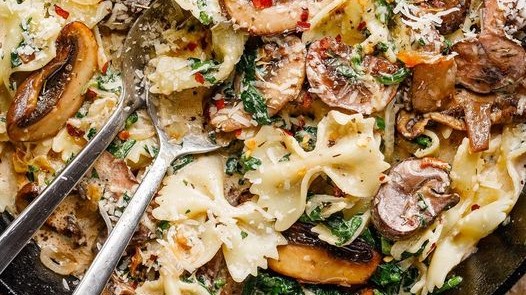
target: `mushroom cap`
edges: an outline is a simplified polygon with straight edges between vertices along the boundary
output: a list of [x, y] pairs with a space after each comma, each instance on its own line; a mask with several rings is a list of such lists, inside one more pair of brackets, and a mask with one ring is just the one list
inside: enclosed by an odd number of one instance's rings
[[429, 226], [441, 212], [458, 203], [460, 199], [458, 195], [450, 192], [451, 181], [448, 172], [449, 164], [434, 158], [424, 158], [422, 159], [408, 159], [398, 164], [391, 169], [388, 181], [383, 184], [373, 200], [372, 219], [375, 228], [384, 236], [390, 239], [397, 240], [407, 238], [415, 234], [420, 230]]
[[12, 141], [36, 141], [53, 136], [64, 126], [68, 118], [74, 115], [82, 105], [84, 98], [82, 94], [87, 84], [95, 72], [97, 64], [97, 43], [91, 30], [81, 22], [73, 22], [68, 24], [62, 29], [56, 42], [57, 53], [55, 58], [41, 69], [36, 71], [26, 78], [16, 91], [15, 97], [8, 111], [7, 118], [7, 132]]
[[248, 30], [251, 35], [274, 35], [302, 29], [301, 24], [307, 24], [307, 21], [326, 5], [333, 0], [287, 0], [275, 1], [274, 5], [267, 8], [256, 8], [251, 1], [241, 0], [221, 0], [221, 5], [234, 23], [240, 27]]
[[[331, 37], [326, 37], [312, 43], [308, 50], [307, 57], [307, 77], [311, 87], [309, 91], [319, 96], [321, 100], [330, 106], [341, 108], [365, 114], [370, 114], [374, 112], [383, 110], [395, 95], [398, 85], [387, 86], [380, 83], [371, 75], [381, 74], [393, 74], [398, 70], [398, 66], [380, 57], [366, 55], [358, 66], [353, 64], [353, 57], [361, 54], [349, 46], [340, 42], [336, 39]], [[355, 67], [361, 67], [363, 72], [358, 71]]]

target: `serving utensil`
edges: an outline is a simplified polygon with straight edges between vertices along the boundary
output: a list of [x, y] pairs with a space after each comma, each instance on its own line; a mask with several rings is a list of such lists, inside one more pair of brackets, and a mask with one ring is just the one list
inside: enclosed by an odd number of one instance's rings
[[99, 156], [109, 145], [113, 139], [124, 126], [127, 117], [144, 104], [144, 100], [140, 99], [143, 89], [135, 86], [139, 80], [134, 70], [145, 66], [145, 58], [136, 52], [136, 48], [130, 45], [137, 41], [128, 39], [125, 48], [130, 48], [124, 53], [123, 66], [123, 85], [118, 104], [114, 112], [105, 124], [76, 157], [69, 163], [28, 207], [14, 220], [0, 236], [0, 273], [2, 273], [11, 262], [26, 245], [35, 233], [45, 222], [62, 201], [73, 189]]
[[[150, 95], [147, 85], [142, 85], [145, 87], [144, 96], [146, 101], [148, 112], [151, 118], [159, 140], [159, 149], [158, 154], [138, 188], [105, 242], [102, 248], [87, 271], [74, 293], [79, 295], [94, 294], [100, 294], [104, 289], [107, 282], [112, 274], [142, 217], [171, 163], [178, 157], [190, 154], [208, 153], [221, 147], [209, 141], [205, 133], [196, 134], [191, 132], [182, 138], [182, 144], [174, 144], [164, 130], [158, 114], [158, 106], [159, 102], [157, 97]], [[130, 51], [143, 56], [148, 56], [147, 50], [141, 42], [131, 41], [140, 39], [139, 35], [144, 37], [148, 35], [144, 30], [149, 30], [151, 24], [159, 20], [159, 15], [168, 15], [175, 16], [178, 24], [184, 21], [185, 16], [180, 8], [166, 0], [157, 0], [149, 10], [139, 17], [129, 34], [126, 43], [131, 45]]]

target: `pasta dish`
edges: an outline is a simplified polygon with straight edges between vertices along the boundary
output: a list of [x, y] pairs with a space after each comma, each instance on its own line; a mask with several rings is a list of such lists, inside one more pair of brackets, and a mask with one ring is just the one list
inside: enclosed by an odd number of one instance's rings
[[[477, 243], [505, 223], [522, 190], [526, 176], [526, 49], [526, 1], [516, 0], [166, 0], [181, 8], [186, 20], [179, 23], [169, 11], [160, 17], [165, 25], [152, 24], [146, 31], [153, 52], [145, 69], [135, 69], [152, 94], [160, 98], [159, 114], [163, 128], [174, 142], [190, 132], [205, 132], [210, 140], [222, 146], [218, 152], [175, 159], [114, 272], [103, 294], [274, 294], [360, 294], [365, 295], [440, 294], [462, 285], [462, 278], [455, 273], [455, 267], [477, 250]], [[0, 209], [16, 217], [56, 176], [97, 133], [112, 114], [123, 91], [121, 68], [126, 34], [137, 18], [153, 4], [148, 0], [0, 0]], [[146, 109], [139, 109], [127, 118], [125, 126], [76, 187], [34, 237], [41, 250], [40, 259], [52, 272], [81, 278], [129, 202], [158, 151], [158, 139]], [[75, 289], [64, 280], [65, 289]]]

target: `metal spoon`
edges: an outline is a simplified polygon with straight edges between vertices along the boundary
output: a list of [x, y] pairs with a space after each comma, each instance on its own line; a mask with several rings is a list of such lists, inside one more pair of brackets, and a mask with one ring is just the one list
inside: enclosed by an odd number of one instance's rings
[[[101, 294], [108, 280], [112, 274], [142, 217], [171, 163], [178, 157], [190, 154], [206, 153], [218, 149], [220, 146], [210, 142], [205, 134], [190, 134], [183, 137], [181, 145], [171, 143], [170, 139], [164, 131], [158, 115], [157, 108], [158, 101], [146, 89], [145, 94], [147, 107], [159, 139], [159, 151], [157, 156], [120, 218], [108, 237], [105, 243], [81, 281], [74, 293], [78, 295], [95, 294]], [[173, 5], [166, 0], [161, 0], [156, 2], [152, 8], [140, 17], [134, 25], [135, 29], [140, 28], [156, 19], [161, 15], [168, 14], [166, 6]], [[137, 30], [132, 30], [127, 39], [135, 40]], [[133, 50], [137, 50], [136, 46], [141, 44], [132, 44]], [[180, 10], [179, 6], [174, 8], [176, 10]]]
[[[94, 162], [108, 146], [116, 135], [124, 126], [127, 117], [144, 104], [144, 100], [140, 99], [143, 89], [136, 87], [137, 77], [134, 69], [142, 69], [146, 63], [145, 56], [141, 55], [137, 46], [132, 45], [141, 39], [128, 39], [124, 46], [129, 49], [123, 55], [123, 86], [116, 110], [101, 129], [83, 149], [44, 190], [6, 229], [0, 236], [0, 272], [1, 274], [31, 239], [34, 234], [45, 222], [62, 201], [78, 183]], [[138, 28], [130, 32], [137, 36]]]

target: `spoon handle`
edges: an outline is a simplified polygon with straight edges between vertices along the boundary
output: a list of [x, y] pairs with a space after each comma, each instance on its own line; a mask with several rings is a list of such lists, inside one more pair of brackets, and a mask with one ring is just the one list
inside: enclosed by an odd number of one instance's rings
[[139, 186], [116, 224], [106, 240], [106, 241], [89, 268], [84, 275], [82, 280], [75, 290], [74, 295], [101, 294], [114, 269], [118, 263], [124, 251], [132, 237], [145, 211], [163, 178], [170, 164], [178, 155], [165, 151], [161, 144], [159, 153]]
[[130, 112], [129, 108], [124, 107], [125, 90], [121, 94], [121, 98], [116, 110], [107, 122], [95, 136], [83, 149], [44, 190], [5, 230], [0, 236], [0, 274], [4, 271], [11, 262], [25, 246], [29, 242], [33, 235], [45, 222], [62, 201], [71, 191], [87, 171], [98, 157], [108, 146], [121, 128], [122, 128], [127, 117]]

